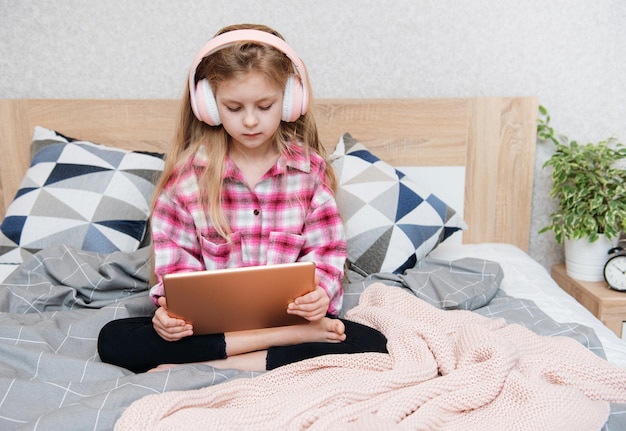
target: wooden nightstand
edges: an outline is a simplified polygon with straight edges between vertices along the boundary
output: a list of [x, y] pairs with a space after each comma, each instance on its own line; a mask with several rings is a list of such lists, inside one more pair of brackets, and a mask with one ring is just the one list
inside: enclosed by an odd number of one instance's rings
[[622, 338], [622, 326], [624, 321], [626, 321], [626, 292], [620, 292], [610, 289], [604, 281], [598, 282], [592, 282], [577, 280], [568, 276], [564, 264], [557, 264], [552, 267], [552, 277], [559, 285], [564, 290], [572, 296], [600, 320], [619, 337]]

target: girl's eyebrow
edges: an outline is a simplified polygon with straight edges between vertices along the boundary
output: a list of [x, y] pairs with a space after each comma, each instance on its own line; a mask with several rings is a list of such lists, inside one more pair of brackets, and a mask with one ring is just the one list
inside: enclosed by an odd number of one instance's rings
[[[258, 103], [269, 102], [274, 101], [278, 99], [278, 95], [267, 95], [253, 101], [253, 103]], [[241, 103], [241, 101], [236, 99], [228, 98], [221, 98], [221, 100], [225, 103]]]
[[[271, 97], [267, 96], [269, 97], [262, 97], [252, 100], [246, 100], [249, 101], [256, 102], [261, 101], [270, 100], [274, 98], [275, 97]], [[240, 101], [239, 99], [235, 98], [225, 98], [222, 100], [236, 101]]]
[[[276, 97], [266, 97], [259, 99], [252, 102], [254, 104], [260, 104], [275, 103], [277, 99]], [[236, 104], [240, 105], [245, 104], [241, 102], [241, 101], [233, 99], [223, 99], [222, 98], [221, 103], [226, 104]]]

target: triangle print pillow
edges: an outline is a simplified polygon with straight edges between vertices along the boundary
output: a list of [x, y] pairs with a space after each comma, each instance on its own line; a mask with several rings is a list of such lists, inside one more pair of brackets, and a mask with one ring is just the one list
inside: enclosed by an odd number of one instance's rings
[[461, 216], [438, 197], [416, 183], [400, 171], [380, 160], [349, 134], [344, 134], [330, 158], [338, 180], [336, 200], [345, 225], [347, 239], [348, 261], [351, 269], [364, 275], [386, 272], [401, 274], [428, 255], [435, 247], [455, 232], [467, 228]]
[[129, 151], [71, 139], [51, 130], [36, 126], [31, 148], [37, 151], [14, 199], [11, 203], [0, 227], [0, 263], [20, 263], [33, 254], [46, 247], [63, 244], [84, 250], [105, 253], [120, 251], [130, 252], [138, 248], [146, 235], [154, 186], [163, 170], [163, 155]]

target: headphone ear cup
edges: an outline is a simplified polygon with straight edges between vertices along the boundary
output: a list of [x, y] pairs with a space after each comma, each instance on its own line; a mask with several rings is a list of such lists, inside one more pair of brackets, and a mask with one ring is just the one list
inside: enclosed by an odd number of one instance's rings
[[303, 92], [304, 90], [300, 78], [296, 75], [290, 75], [286, 83], [283, 97], [282, 120], [288, 122], [293, 122], [306, 112], [303, 106]]
[[195, 93], [196, 99], [197, 110], [200, 117], [200, 120], [211, 126], [217, 126], [221, 124], [221, 120], [219, 114], [216, 101], [209, 83], [206, 79], [202, 79], [197, 84]]

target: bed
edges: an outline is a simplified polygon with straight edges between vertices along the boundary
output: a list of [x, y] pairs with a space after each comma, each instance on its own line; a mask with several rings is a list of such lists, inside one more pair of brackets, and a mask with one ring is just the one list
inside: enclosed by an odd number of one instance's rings
[[[500, 410], [504, 388], [479, 379], [478, 392], [495, 391], [489, 401], [479, 405], [474, 391], [452, 414], [450, 404], [442, 404], [443, 394], [416, 403], [425, 393], [405, 394], [423, 385], [409, 384], [384, 396], [374, 389], [388, 386], [374, 383], [389, 364], [387, 358], [362, 356], [305, 361], [310, 368], [284, 367], [266, 374], [214, 369], [206, 365], [188, 364], [165, 372], [137, 374], [99, 361], [95, 344], [100, 327], [112, 319], [152, 313], [153, 307], [146, 294], [151, 281], [148, 224], [151, 185], [156, 180], [178, 116], [178, 100], [0, 100], [2, 162], [0, 170], [0, 208], [5, 216], [0, 231], [0, 393], [0, 428], [8, 430], [61, 429], [128, 429], [201, 429], [208, 424], [218, 428], [405, 429], [525, 429], [524, 424], [543, 429], [587, 429], [623, 430], [626, 424], [626, 345], [557, 285], [546, 270], [528, 255], [537, 105], [534, 96], [430, 99], [321, 99], [314, 104], [319, 131], [339, 178], [338, 200], [347, 225], [351, 266], [344, 281], [346, 315], [376, 325], [371, 307], [393, 302], [392, 314], [421, 325], [421, 316], [433, 316], [427, 334], [444, 324], [465, 331], [458, 339], [473, 339], [465, 328], [476, 327], [491, 341], [497, 331], [513, 331], [504, 338], [531, 337], [551, 352], [540, 355], [554, 359], [576, 352], [595, 374], [590, 379], [611, 381], [585, 398], [577, 391], [555, 392], [551, 403], [540, 397], [531, 405], [520, 401]], [[413, 220], [409, 229], [391, 234], [374, 238], [369, 222], [390, 228], [362, 208], [378, 205], [374, 199], [356, 202], [354, 196], [373, 194], [370, 181], [350, 187], [368, 169], [393, 177], [396, 187], [420, 194], [443, 219], [418, 247], [414, 243], [405, 251], [411, 232], [433, 226]], [[440, 342], [441, 352], [426, 342], [430, 336], [401, 337], [390, 329], [389, 338], [422, 356], [427, 352], [442, 356], [452, 343]], [[288, 418], [272, 410], [259, 394], [272, 403], [289, 393], [299, 410]], [[552, 362], [551, 387], [564, 385], [563, 363]], [[433, 369], [437, 377], [456, 375], [440, 363]], [[290, 377], [309, 385], [293, 396]], [[340, 391], [365, 378], [371, 382], [346, 393]], [[501, 413], [485, 428], [484, 414]], [[483, 357], [469, 362], [476, 366], [490, 361]], [[246, 388], [257, 388], [256, 393], [244, 398]], [[444, 380], [413, 376], [432, 383]], [[565, 367], [578, 377], [580, 369]], [[407, 368], [401, 380], [416, 370]]]

